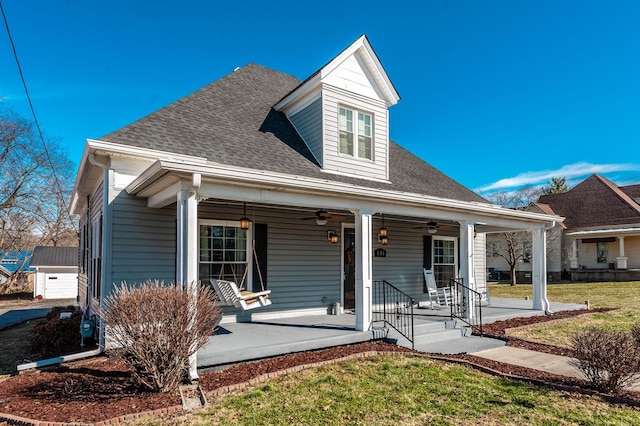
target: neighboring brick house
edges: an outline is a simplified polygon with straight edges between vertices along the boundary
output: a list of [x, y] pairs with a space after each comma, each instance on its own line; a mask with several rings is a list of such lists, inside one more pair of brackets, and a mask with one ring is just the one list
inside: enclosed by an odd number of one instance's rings
[[[557, 224], [554, 230], [548, 233], [547, 260], [548, 279], [555, 280], [562, 278], [577, 281], [617, 281], [640, 280], [640, 185], [619, 186], [602, 176], [594, 174], [565, 193], [540, 196], [539, 201], [527, 207], [528, 211], [543, 213], [565, 217], [565, 221]], [[498, 235], [488, 236], [487, 266], [496, 277], [498, 272], [508, 270], [506, 263], [495, 255], [492, 246]], [[530, 267], [526, 261], [518, 266], [519, 279], [526, 281]]]
[[623, 281], [640, 279], [640, 185], [619, 186], [602, 176], [594, 174], [567, 192], [562, 194], [544, 195], [539, 198], [538, 204], [545, 205], [549, 212], [565, 217], [562, 244], [564, 256], [560, 259], [563, 270], [570, 271], [572, 280], [608, 280]]

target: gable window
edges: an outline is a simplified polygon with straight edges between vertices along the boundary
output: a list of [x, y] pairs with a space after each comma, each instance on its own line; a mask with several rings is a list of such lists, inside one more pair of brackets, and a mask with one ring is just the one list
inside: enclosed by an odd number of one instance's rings
[[249, 277], [248, 270], [249, 249], [247, 243], [247, 230], [241, 229], [239, 222], [226, 222], [206, 221], [199, 224], [199, 279], [204, 283], [208, 283], [211, 278], [232, 281], [236, 283], [238, 287], [251, 288], [248, 284]]
[[[339, 141], [339, 153], [352, 156], [372, 160], [372, 115], [367, 113], [343, 107], [339, 107], [339, 128], [340, 132]], [[356, 122], [354, 126], [354, 119]]]

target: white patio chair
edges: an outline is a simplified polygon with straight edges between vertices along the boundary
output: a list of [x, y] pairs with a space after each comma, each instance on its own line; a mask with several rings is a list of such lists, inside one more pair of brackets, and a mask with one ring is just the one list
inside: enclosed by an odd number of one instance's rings
[[442, 288], [438, 288], [435, 279], [434, 275], [432, 270], [423, 269], [424, 277], [426, 284], [427, 288], [427, 292], [432, 309], [435, 309], [434, 304], [434, 300], [437, 304], [438, 309], [442, 306], [449, 306], [451, 302], [451, 292], [449, 287]]
[[246, 310], [267, 306], [271, 304], [271, 302], [268, 297], [272, 290], [267, 290], [259, 292], [240, 291], [235, 283], [230, 281], [215, 279], [210, 279], [211, 284], [218, 295], [222, 303]]

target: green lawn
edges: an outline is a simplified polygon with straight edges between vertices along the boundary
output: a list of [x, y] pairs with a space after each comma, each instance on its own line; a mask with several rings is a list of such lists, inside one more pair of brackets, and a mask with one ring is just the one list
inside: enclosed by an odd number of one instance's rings
[[[615, 308], [615, 310], [605, 313], [600, 313], [547, 325], [542, 324], [527, 330], [518, 331], [515, 336], [529, 340], [558, 345], [567, 345], [570, 337], [576, 330], [586, 326], [595, 326], [616, 329], [630, 329], [633, 324], [640, 319], [640, 282], [605, 282], [601, 283], [548, 284], [547, 293], [549, 301], [573, 303], [584, 303], [588, 300], [593, 308]], [[512, 287], [507, 284], [490, 284], [490, 297], [521, 298], [532, 295], [532, 286], [528, 284], [522, 284]]]
[[575, 425], [621, 425], [640, 424], [640, 410], [613, 406], [595, 398], [555, 391], [515, 381], [497, 378], [474, 371], [467, 367], [436, 362], [425, 357], [406, 355], [391, 355], [357, 360], [304, 371], [275, 379], [265, 384], [257, 385], [212, 402], [212, 406], [204, 410], [171, 418], [144, 418], [136, 424], [175, 425], [263, 425], [353, 425], [357, 424], [386, 425]]

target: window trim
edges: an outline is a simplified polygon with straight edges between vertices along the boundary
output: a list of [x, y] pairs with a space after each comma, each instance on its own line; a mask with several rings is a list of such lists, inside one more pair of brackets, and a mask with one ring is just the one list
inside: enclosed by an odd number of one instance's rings
[[[375, 115], [371, 112], [358, 108], [339, 104], [338, 107], [337, 122], [338, 126], [338, 142], [337, 147], [338, 155], [365, 161], [375, 162], [374, 126], [374, 122]], [[353, 129], [351, 133], [353, 136], [353, 154], [341, 151], [340, 134], [342, 131], [340, 123], [340, 113], [342, 109], [352, 112], [352, 127]], [[370, 158], [359, 155], [359, 113], [370, 117], [370, 141]]]
[[[253, 236], [253, 222], [251, 222], [249, 227], [246, 231], [246, 253], [245, 257], [247, 266], [247, 275], [244, 288], [249, 291], [254, 291], [253, 286], [253, 256], [252, 252]], [[202, 225], [209, 226], [213, 226], [234, 227], [240, 229], [240, 221], [234, 221], [210, 219], [200, 219], [198, 222], [198, 231], [197, 235], [198, 247], [197, 253], [198, 263], [198, 280], [202, 282], [200, 275], [200, 267], [201, 263], [200, 256], [200, 244], [201, 240], [200, 229]], [[224, 264], [224, 260], [223, 262], [204, 262], [208, 264], [215, 263], [220, 263]], [[236, 283], [240, 289], [242, 283]], [[203, 284], [209, 284], [207, 281]]]

